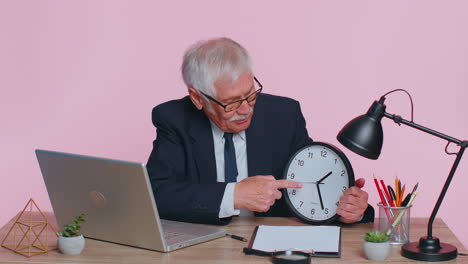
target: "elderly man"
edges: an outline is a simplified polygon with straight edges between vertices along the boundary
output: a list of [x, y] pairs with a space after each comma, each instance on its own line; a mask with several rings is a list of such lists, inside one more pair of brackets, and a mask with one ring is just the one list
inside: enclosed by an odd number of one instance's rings
[[[167, 102], [155, 107], [152, 112], [152, 120], [157, 130], [157, 135], [147, 166], [157, 205], [162, 218], [190, 222], [214, 224], [227, 224], [233, 216], [252, 211], [258, 216], [290, 216], [279, 189], [286, 188], [302, 188], [301, 183], [280, 179], [288, 160], [296, 151], [312, 142], [306, 129], [305, 121], [298, 102], [289, 98], [262, 93], [263, 86], [253, 73], [248, 52], [240, 45], [229, 38], [219, 38], [197, 43], [186, 52], [182, 66], [182, 75], [188, 90], [188, 96], [181, 99]], [[364, 179], [358, 179], [355, 186], [348, 189], [341, 198], [337, 212], [340, 216], [339, 221], [346, 223], [373, 221], [374, 214], [373, 208], [367, 204], [368, 194], [360, 189], [364, 184]]]

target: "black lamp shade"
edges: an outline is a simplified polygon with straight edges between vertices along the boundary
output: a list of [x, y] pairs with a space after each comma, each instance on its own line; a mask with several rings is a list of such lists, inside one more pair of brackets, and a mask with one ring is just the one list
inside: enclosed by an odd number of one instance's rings
[[338, 134], [337, 138], [339, 142], [352, 151], [360, 155], [370, 159], [377, 159], [380, 155], [383, 142], [383, 131], [382, 129], [381, 120], [385, 112], [385, 105], [381, 102], [373, 102], [373, 104], [365, 115], [358, 116], [346, 124]]
[[339, 133], [337, 137], [338, 141], [346, 147], [352, 151], [360, 155], [370, 159], [376, 159], [380, 156], [383, 140], [383, 132], [382, 128], [381, 123], [371, 118], [366, 115], [362, 115], [350, 121]]

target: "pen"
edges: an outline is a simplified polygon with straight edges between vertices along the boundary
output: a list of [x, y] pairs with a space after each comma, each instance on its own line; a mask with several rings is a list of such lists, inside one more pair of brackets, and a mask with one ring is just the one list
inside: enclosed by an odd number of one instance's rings
[[396, 201], [396, 195], [394, 190], [389, 184], [387, 187], [390, 194], [391, 198], [395, 203]]
[[418, 187], [418, 182], [414, 187], [412, 191], [406, 195], [406, 196], [402, 203], [402, 206], [406, 207], [409, 201], [412, 194], [416, 191]]
[[389, 193], [388, 189], [387, 189], [385, 184], [383, 180], [381, 178], [380, 182], [381, 181], [382, 188], [384, 191], [384, 196], [388, 197], [387, 198], [388, 203], [387, 204], [393, 207], [396, 205], [394, 204], [390, 194]]
[[234, 239], [241, 241], [247, 242], [249, 241], [245, 238], [235, 235], [227, 233], [226, 232], [226, 236], [228, 236]]
[[408, 203], [412, 194], [413, 193], [408, 193], [403, 201], [401, 205], [402, 207], [406, 207], [406, 206]]
[[395, 202], [398, 207], [398, 200], [400, 196], [399, 190], [398, 185], [399, 187], [399, 181], [397, 177], [395, 180], [395, 188], [396, 196], [396, 200]]
[[401, 193], [402, 189], [401, 181], [402, 180], [398, 179], [398, 184], [397, 189], [398, 187], [398, 192], [396, 192], [400, 195], [398, 196], [401, 197]]

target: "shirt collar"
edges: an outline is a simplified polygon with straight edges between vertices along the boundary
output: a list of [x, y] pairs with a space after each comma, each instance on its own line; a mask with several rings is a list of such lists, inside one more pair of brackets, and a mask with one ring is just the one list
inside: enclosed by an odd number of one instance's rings
[[[211, 128], [212, 128], [213, 136], [218, 140], [219, 140], [223, 139], [224, 135], [225, 132], [220, 129], [215, 123], [210, 120]], [[240, 138], [245, 141], [246, 140], [245, 131], [242, 131], [238, 133], [234, 133], [234, 135], [239, 135]]]

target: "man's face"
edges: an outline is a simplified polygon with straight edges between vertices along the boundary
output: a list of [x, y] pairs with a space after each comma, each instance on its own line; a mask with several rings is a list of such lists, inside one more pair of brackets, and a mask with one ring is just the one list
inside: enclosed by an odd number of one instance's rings
[[[210, 112], [205, 105], [204, 110], [205, 113], [211, 121], [215, 123], [223, 132], [237, 133], [246, 130], [250, 125], [253, 113], [255, 101], [249, 104], [247, 101], [243, 101], [239, 108], [230, 112], [226, 112], [222, 106], [210, 101], [212, 107], [215, 113]], [[240, 100], [245, 98], [256, 90], [254, 83], [253, 75], [249, 72], [245, 72], [239, 76], [239, 78], [233, 83], [229, 80], [218, 79], [214, 84], [217, 94], [215, 99], [225, 105], [235, 101]]]

